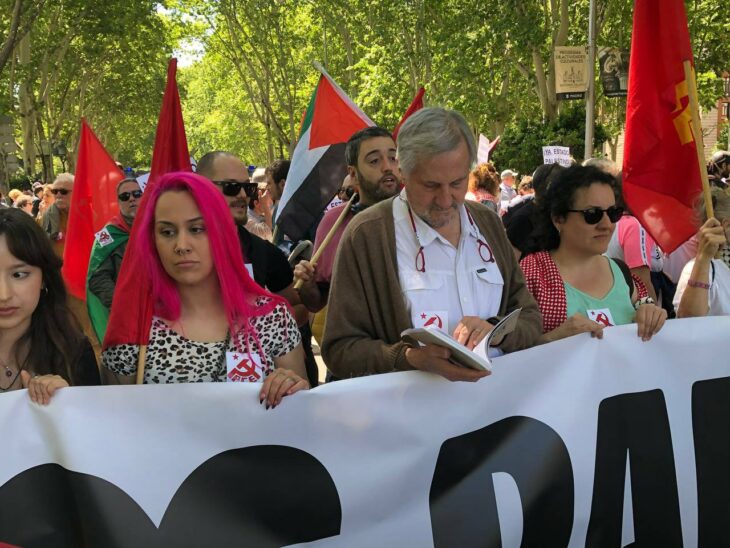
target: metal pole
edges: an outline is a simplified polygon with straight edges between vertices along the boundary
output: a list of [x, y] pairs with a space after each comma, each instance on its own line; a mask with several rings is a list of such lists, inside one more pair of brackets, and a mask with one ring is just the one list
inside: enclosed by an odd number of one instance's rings
[[596, 33], [595, 0], [590, 0], [589, 9], [588, 51], [588, 88], [586, 94], [586, 108], [585, 147], [584, 158], [587, 159], [593, 156], [594, 121], [595, 99], [595, 49]]

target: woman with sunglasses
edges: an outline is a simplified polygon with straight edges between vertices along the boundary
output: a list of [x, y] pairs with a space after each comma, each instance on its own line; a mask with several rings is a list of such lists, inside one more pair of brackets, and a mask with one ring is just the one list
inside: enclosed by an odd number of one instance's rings
[[[143, 365], [144, 383], [263, 381], [259, 399], [268, 406], [277, 406], [283, 397], [308, 388], [299, 330], [283, 299], [258, 286], [246, 270], [232, 217], [222, 196], [206, 178], [190, 173], [177, 172], [165, 175], [148, 188], [130, 241], [113, 304], [103, 352], [103, 364], [117, 382], [133, 383], [138, 372], [139, 341], [149, 339]], [[130, 330], [137, 332], [131, 341], [128, 335]]]
[[625, 264], [604, 256], [616, 224], [623, 214], [623, 209], [616, 205], [617, 185], [614, 177], [594, 167], [574, 166], [561, 172], [548, 188], [535, 218], [538, 244], [542, 250], [528, 255], [520, 262], [528, 287], [538, 303], [543, 317], [543, 343], [585, 332], [602, 339], [604, 327], [635, 322], [638, 326], [638, 334], [644, 341], [648, 340], [661, 329], [667, 317], [666, 311], [655, 305], [651, 299], [640, 295]]
[[48, 238], [31, 217], [20, 209], [0, 209], [0, 394], [27, 387], [31, 400], [46, 405], [57, 389], [73, 385], [98, 385], [100, 381], [96, 360], [93, 350], [67, 305], [67, 295], [61, 275], [61, 259], [56, 256]]
[[116, 191], [120, 213], [109, 220], [105, 226], [96, 237], [89, 261], [87, 284], [87, 307], [92, 326], [99, 342], [103, 341], [117, 279], [128, 242], [131, 229], [142, 195], [142, 191], [136, 179], [132, 178], [124, 178], [117, 186]]

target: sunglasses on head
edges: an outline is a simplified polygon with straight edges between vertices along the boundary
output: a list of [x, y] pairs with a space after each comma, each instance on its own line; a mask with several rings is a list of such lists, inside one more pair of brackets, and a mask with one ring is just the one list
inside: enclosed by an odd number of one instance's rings
[[616, 223], [624, 215], [624, 207], [612, 206], [606, 209], [602, 209], [598, 207], [594, 207], [580, 210], [573, 209], [567, 210], [570, 212], [582, 213], [586, 223], [590, 225], [594, 225], [600, 222], [605, 212], [612, 223]]
[[136, 191], [127, 192], [123, 192], [118, 195], [118, 199], [123, 202], [127, 202], [132, 196], [136, 199], [140, 199], [142, 195], [142, 191], [140, 190], [134, 190]]
[[213, 183], [221, 188], [224, 195], [231, 197], [238, 196], [242, 189], [243, 189], [247, 197], [251, 198], [257, 195], [258, 185], [252, 182], [224, 181], [215, 181], [214, 179]]
[[63, 189], [51, 189], [51, 193], [55, 196], [55, 195], [60, 194], [64, 196], [72, 192], [71, 190]]

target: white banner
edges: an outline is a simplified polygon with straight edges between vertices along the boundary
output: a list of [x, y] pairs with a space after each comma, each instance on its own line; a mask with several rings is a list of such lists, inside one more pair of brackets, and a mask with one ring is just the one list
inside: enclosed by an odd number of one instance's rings
[[569, 167], [572, 165], [573, 161], [571, 157], [569, 147], [559, 146], [542, 146], [543, 154], [543, 164], [550, 164], [557, 163], [565, 167]]
[[730, 537], [730, 365], [724, 345], [730, 317], [670, 321], [651, 342], [642, 343], [634, 325], [606, 328], [603, 341], [584, 335], [495, 359], [493, 374], [477, 383], [454, 383], [420, 372], [400, 373], [337, 382], [286, 398], [278, 408], [266, 411], [257, 401], [258, 386], [245, 383], [63, 389], [47, 408], [30, 403], [25, 392], [0, 394], [0, 542], [27, 547], [101, 546], [281, 546], [302, 543], [316, 547], [541, 546], [687, 546], [723, 546]]

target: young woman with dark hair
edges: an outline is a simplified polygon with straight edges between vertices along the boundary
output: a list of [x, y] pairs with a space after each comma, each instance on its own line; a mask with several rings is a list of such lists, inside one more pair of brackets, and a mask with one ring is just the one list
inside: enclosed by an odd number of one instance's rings
[[602, 337], [604, 327], [635, 322], [638, 326], [638, 336], [647, 341], [662, 328], [668, 313], [654, 304], [652, 300], [640, 295], [625, 264], [609, 259], [604, 256], [616, 223], [623, 214], [623, 208], [617, 205], [617, 184], [613, 176], [593, 167], [573, 166], [561, 172], [548, 188], [535, 217], [537, 242], [542, 251], [530, 254], [520, 261], [528, 288], [535, 298], [543, 316], [543, 330], [542, 343], [589, 331], [593, 336]]
[[0, 209], [0, 393], [27, 387], [32, 401], [46, 404], [57, 389], [71, 385], [92, 385], [101, 383], [93, 349], [66, 305], [67, 294], [60, 273], [61, 261], [54, 252], [47, 236], [32, 218], [19, 209]]
[[[147, 276], [149, 292], [138, 297], [152, 303], [153, 315], [149, 320], [135, 318], [134, 323], [145, 322], [141, 329], [150, 336], [144, 363], [144, 383], [214, 382], [230, 380], [257, 379], [263, 381], [260, 398], [269, 405], [278, 405], [284, 396], [309, 388], [299, 330], [283, 299], [270, 293], [256, 284], [246, 270], [232, 217], [221, 194], [208, 180], [195, 174], [178, 172], [164, 175], [146, 191], [127, 250], [139, 257], [139, 272], [134, 273], [136, 279]], [[119, 383], [132, 383], [138, 367], [139, 345], [117, 341], [115, 323], [120, 316], [118, 306], [132, 306], [128, 303], [119, 304], [118, 293], [112, 303], [112, 314], [104, 343], [103, 364]], [[242, 360], [250, 360], [245, 372], [231, 371]], [[119, 279], [133, 263], [126, 256]]]

